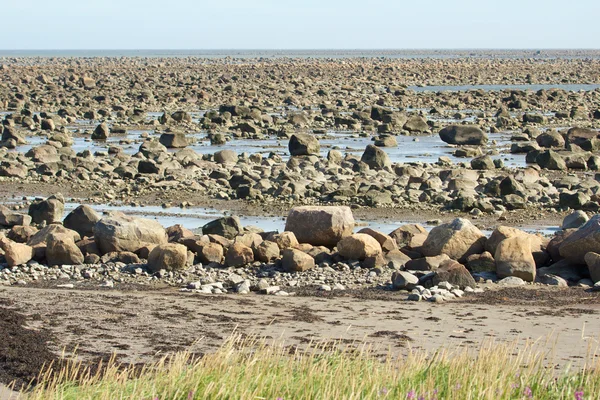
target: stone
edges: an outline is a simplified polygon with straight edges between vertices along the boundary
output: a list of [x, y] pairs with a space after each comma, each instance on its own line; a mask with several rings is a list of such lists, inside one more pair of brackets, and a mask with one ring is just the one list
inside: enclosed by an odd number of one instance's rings
[[84, 261], [84, 256], [79, 248], [75, 243], [71, 235], [58, 233], [49, 234], [47, 241], [46, 253], [45, 253], [48, 266], [61, 265], [81, 265]]
[[375, 170], [379, 170], [383, 169], [387, 167], [391, 167], [391, 162], [386, 152], [373, 145], [369, 144], [366, 148], [361, 158], [361, 161], [368, 165], [371, 169]]
[[280, 248], [276, 243], [266, 240], [259, 244], [254, 251], [255, 256], [255, 260], [267, 263], [279, 258], [280, 254]]
[[333, 247], [343, 238], [352, 234], [355, 224], [351, 209], [345, 206], [303, 206], [291, 208], [286, 221], [285, 230], [294, 233], [297, 239], [301, 243], [307, 243], [316, 246], [322, 246]]
[[148, 219], [129, 216], [119, 212], [114, 212], [106, 216], [96, 223], [94, 227], [94, 238], [100, 252], [103, 254], [115, 251], [129, 251], [135, 253], [143, 247], [149, 245], [158, 245], [168, 243], [168, 237], [165, 230], [159, 222]]
[[307, 254], [299, 250], [293, 249], [285, 249], [282, 253], [282, 266], [285, 272], [301, 272], [309, 270], [315, 268], [315, 263], [314, 258]]
[[406, 270], [417, 271], [434, 271], [438, 269], [440, 265], [451, 259], [448, 255], [444, 254], [437, 255], [439, 256], [425, 257], [411, 260], [406, 262], [405, 267]]
[[185, 148], [188, 144], [188, 140], [183, 132], [166, 132], [162, 133], [159, 139], [159, 143], [160, 143], [167, 148]]
[[4, 257], [7, 263], [10, 268], [20, 265], [25, 264], [33, 258], [34, 254], [34, 249], [27, 245], [21, 243], [17, 243], [1, 235], [0, 236], [0, 247], [4, 252]]
[[505, 226], [498, 226], [486, 241], [485, 250], [495, 255], [498, 244], [507, 238], [520, 237], [528, 239], [531, 247], [530, 250], [538, 268], [546, 264], [549, 258], [549, 254], [544, 248], [544, 242], [541, 237], [526, 232], [516, 228]]
[[92, 140], [107, 140], [110, 135], [110, 131], [106, 123], [100, 123], [95, 129], [91, 136]]
[[413, 290], [420, 280], [414, 275], [406, 271], [395, 271], [392, 275], [392, 285], [393, 289], [398, 290]]
[[587, 252], [584, 257], [585, 262], [588, 267], [590, 275], [591, 280], [595, 283], [600, 281], [600, 254], [593, 252]]
[[487, 134], [483, 132], [478, 126], [458, 125], [452, 125], [442, 129], [439, 133], [440, 139], [448, 144], [461, 145], [482, 145], [488, 142]]
[[594, 215], [589, 221], [576, 231], [563, 240], [559, 248], [560, 255], [569, 262], [576, 264], [585, 264], [584, 255], [590, 252], [600, 253], [600, 215]]
[[239, 217], [235, 216], [230, 216], [228, 217], [223, 217], [212, 221], [203, 226], [202, 229], [203, 234], [207, 235], [214, 234], [219, 235], [231, 240], [237, 236], [242, 232], [243, 228]]
[[399, 248], [407, 247], [412, 248], [418, 247], [422, 245], [426, 238], [428, 234], [427, 230], [422, 226], [418, 224], [407, 224], [400, 227], [391, 232], [390, 235], [396, 242]]
[[81, 237], [92, 237], [95, 224], [101, 219], [101, 216], [89, 206], [85, 205], [80, 205], [66, 216], [62, 224], [67, 228], [78, 232]]
[[459, 261], [464, 261], [470, 254], [478, 254], [483, 252], [486, 239], [484, 234], [467, 219], [457, 218], [449, 223], [440, 225], [432, 229], [422, 246], [421, 251], [424, 256], [436, 256], [442, 254], [446, 254], [452, 259]]
[[230, 267], [240, 267], [253, 262], [255, 257], [251, 248], [241, 243], [234, 243], [228, 248], [225, 258], [225, 264]]
[[214, 161], [220, 164], [233, 164], [237, 163], [238, 159], [238, 155], [235, 151], [231, 150], [221, 150], [214, 153]]
[[494, 258], [496, 262], [496, 273], [499, 278], [504, 278], [510, 276], [516, 276], [528, 282], [535, 282], [536, 272], [536, 264], [531, 251], [531, 244], [529, 236], [516, 236], [502, 240], [497, 246]]
[[220, 264], [223, 260], [224, 255], [224, 251], [223, 247], [219, 244], [215, 243], [208, 243], [201, 246], [198, 250], [197, 254], [200, 262], [207, 264], [212, 263], [216, 263]]
[[371, 236], [366, 234], [357, 233], [342, 239], [337, 245], [338, 253], [347, 260], [357, 260], [362, 261], [369, 257], [375, 257], [382, 254], [382, 248], [378, 241]]
[[292, 232], [284, 232], [280, 233], [272, 233], [267, 236], [266, 240], [276, 243], [281, 250], [289, 248], [293, 248], [298, 247], [299, 243], [294, 233]]
[[319, 155], [320, 150], [320, 146], [319, 142], [315, 136], [307, 134], [294, 134], [290, 139], [288, 146], [289, 151], [292, 156], [300, 156], [315, 155]]
[[560, 170], [564, 171], [568, 169], [564, 159], [557, 153], [551, 150], [546, 150], [548, 151], [539, 152], [535, 158], [535, 162], [542, 168], [550, 170]]
[[584, 211], [578, 210], [568, 215], [564, 218], [561, 226], [563, 230], [568, 229], [574, 229], [579, 228], [585, 224], [589, 219], [588, 215]]
[[467, 257], [467, 265], [470, 270], [475, 273], [482, 272], [496, 272], [496, 264], [494, 258], [490, 252], [486, 251], [480, 254], [474, 254]]
[[398, 249], [396, 241], [389, 236], [379, 231], [374, 230], [370, 228], [364, 228], [360, 230], [359, 229], [358, 233], [363, 233], [371, 236], [377, 240], [380, 244], [384, 252], [388, 252], [392, 250]]
[[432, 282], [435, 286], [441, 282], [446, 282], [461, 289], [468, 287], [474, 288], [476, 287], [476, 283], [474, 279], [466, 268], [465, 266], [454, 260], [449, 260], [440, 266], [434, 273]]
[[478, 157], [471, 160], [471, 168], [477, 170], [490, 170], [495, 169], [495, 167], [494, 160], [488, 155], [483, 155], [485, 156]]
[[177, 271], [185, 269], [188, 255], [186, 246], [175, 243], [163, 243], [165, 244], [160, 244], [153, 248], [148, 257], [148, 268], [150, 272], [155, 273], [161, 270], [173, 271]]
[[0, 204], [0, 225], [8, 227], [19, 226], [28, 226], [32, 221], [31, 216], [15, 212], [4, 206]]
[[167, 228], [166, 231], [168, 238], [168, 242], [178, 242], [186, 238], [195, 237], [194, 233], [180, 224], [176, 224]]
[[33, 223], [39, 224], [45, 222], [48, 224], [61, 221], [64, 210], [64, 200], [61, 195], [54, 195], [56, 196], [51, 196], [45, 200], [39, 200], [35, 201], [30, 205], [28, 213], [31, 218]]

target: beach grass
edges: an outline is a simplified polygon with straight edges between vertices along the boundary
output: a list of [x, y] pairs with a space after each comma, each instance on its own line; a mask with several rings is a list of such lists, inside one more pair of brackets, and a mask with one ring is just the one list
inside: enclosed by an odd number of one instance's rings
[[588, 362], [582, 362], [576, 369], [565, 366], [557, 367], [552, 359], [553, 345], [549, 341], [501, 343], [487, 342], [477, 346], [470, 344], [430, 353], [416, 349], [408, 349], [400, 354], [393, 355], [391, 351], [379, 349], [372, 345], [331, 342], [310, 343], [300, 349], [277, 340], [250, 339], [233, 335], [217, 351], [198, 357], [182, 351], [168, 356], [155, 363], [141, 367], [123, 367], [112, 361], [99, 368], [93, 373], [81, 363], [69, 363], [56, 372], [50, 365], [42, 373], [38, 385], [28, 390], [26, 399], [133, 399], [137, 400], [196, 399], [419, 399], [596, 399], [600, 394], [600, 363], [594, 361], [596, 355], [589, 351]]

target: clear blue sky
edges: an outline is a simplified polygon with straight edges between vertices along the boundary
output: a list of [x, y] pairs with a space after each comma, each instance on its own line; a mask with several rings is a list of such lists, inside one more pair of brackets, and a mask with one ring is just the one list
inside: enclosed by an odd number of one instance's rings
[[0, 6], [0, 49], [291, 49], [478, 48], [600, 48], [600, 0], [499, 0], [362, 0], [214, 0], [34, 0], [4, 0]]

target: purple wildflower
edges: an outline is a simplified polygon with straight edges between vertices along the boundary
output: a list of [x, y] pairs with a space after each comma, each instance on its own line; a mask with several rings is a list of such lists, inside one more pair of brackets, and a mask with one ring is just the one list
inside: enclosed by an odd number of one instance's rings
[[410, 390], [407, 394], [407, 399], [414, 399], [416, 395], [416, 392], [414, 390]]
[[533, 397], [533, 393], [531, 388], [528, 386], [527, 385], [524, 389], [524, 395], [529, 398], [531, 398]]
[[584, 394], [583, 390], [578, 390], [580, 391], [576, 391], [574, 395], [575, 396], [575, 400], [583, 400], [584, 398]]
[[383, 387], [379, 392], [380, 395], [385, 396], [388, 394], [388, 389], [385, 387]]

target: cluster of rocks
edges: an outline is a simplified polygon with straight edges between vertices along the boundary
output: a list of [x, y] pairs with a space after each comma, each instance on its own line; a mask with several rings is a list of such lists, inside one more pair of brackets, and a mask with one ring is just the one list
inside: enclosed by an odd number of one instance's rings
[[287, 294], [290, 288], [316, 285], [323, 290], [342, 290], [348, 287], [370, 285], [410, 291], [410, 300], [427, 299], [437, 301], [460, 296], [466, 291], [477, 291], [477, 282], [498, 281], [508, 284], [531, 282], [559, 285], [575, 284], [592, 286], [600, 280], [600, 216], [589, 217], [581, 212], [568, 216], [564, 222], [564, 229], [552, 239], [500, 225], [488, 238], [468, 220], [458, 218], [449, 223], [440, 225], [428, 232], [419, 224], [405, 225], [388, 234], [365, 227], [354, 234], [355, 223], [350, 207], [295, 206], [289, 213], [284, 232], [264, 232], [257, 228], [243, 227], [237, 217], [223, 217], [206, 224], [199, 235], [177, 225], [165, 229], [155, 221], [114, 212], [101, 216], [88, 206], [80, 206], [63, 218], [64, 200], [58, 194], [44, 200], [40, 199], [31, 204], [28, 214], [22, 214], [5, 207], [0, 207], [0, 224], [8, 229], [0, 238], [4, 267], [0, 271], [0, 281], [9, 284], [38, 280], [72, 279], [77, 280], [97, 279], [110, 286], [117, 282], [147, 282], [158, 279], [196, 291], [216, 293], [232, 290], [242, 293], [253, 291]]

